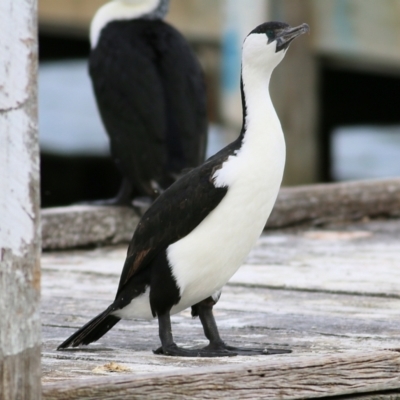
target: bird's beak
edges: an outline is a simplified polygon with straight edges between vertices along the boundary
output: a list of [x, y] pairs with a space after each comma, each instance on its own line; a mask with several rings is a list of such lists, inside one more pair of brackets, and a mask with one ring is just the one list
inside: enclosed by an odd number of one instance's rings
[[291, 42], [296, 38], [301, 35], [307, 32], [309, 32], [310, 28], [309, 28], [308, 24], [304, 23], [299, 26], [295, 27], [289, 27], [282, 29], [282, 30], [276, 38], [275, 40], [277, 41], [276, 52], [278, 52], [282, 50], [286, 50]]

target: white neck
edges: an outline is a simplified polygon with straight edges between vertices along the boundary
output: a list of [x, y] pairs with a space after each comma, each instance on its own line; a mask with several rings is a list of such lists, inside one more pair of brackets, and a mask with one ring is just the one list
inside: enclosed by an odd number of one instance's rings
[[244, 134], [240, 148], [235, 155], [226, 161], [221, 169], [217, 170], [214, 176], [216, 186], [220, 187], [233, 185], [242, 176], [246, 181], [251, 176], [265, 182], [277, 192], [282, 178], [285, 160], [285, 142], [281, 125], [271, 100], [268, 87], [271, 74], [252, 67], [247, 68], [245, 63], [242, 70], [243, 87], [246, 103], [246, 112]]
[[269, 84], [273, 70], [284, 57], [284, 52], [276, 52], [276, 42], [268, 43], [268, 39], [266, 35], [252, 34], [245, 39], [242, 54], [242, 74], [243, 88], [247, 112], [245, 123], [246, 132], [244, 140], [247, 141], [249, 135], [274, 135], [283, 136], [281, 126], [270, 97], [269, 90]]
[[282, 128], [271, 99], [269, 91], [269, 84], [272, 71], [263, 71], [244, 65], [242, 69], [243, 88], [245, 99], [246, 108], [245, 127], [245, 135], [243, 139], [243, 144], [254, 140], [256, 136], [267, 137], [271, 139], [274, 137], [283, 138]]
[[90, 32], [90, 40], [92, 49], [96, 47], [100, 36], [101, 30], [109, 23], [115, 20], [129, 20], [138, 18], [150, 13], [156, 9], [159, 3], [159, 0], [153, 0], [130, 2], [119, 0], [115, 0], [102, 6], [96, 13], [91, 23]]

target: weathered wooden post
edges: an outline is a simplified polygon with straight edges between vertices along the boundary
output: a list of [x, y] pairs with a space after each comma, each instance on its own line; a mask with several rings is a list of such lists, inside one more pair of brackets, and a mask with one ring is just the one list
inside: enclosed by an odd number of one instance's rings
[[40, 370], [40, 327], [39, 308], [40, 286], [39, 167], [39, 153], [38, 148], [36, 86], [37, 64], [36, 0], [0, 0], [0, 24], [1, 28], [0, 43], [0, 396], [0, 400], [41, 399]]
[[310, 34], [304, 36], [288, 53], [281, 65], [275, 70], [271, 85], [271, 95], [285, 134], [287, 153], [284, 180], [284, 185], [308, 184], [317, 182], [319, 169], [318, 165], [319, 153], [317, 130], [318, 108], [318, 84], [317, 59], [313, 51], [312, 40], [316, 34], [312, 17], [313, 0], [270, 0], [270, 19], [281, 20], [295, 26], [306, 21], [310, 26]]

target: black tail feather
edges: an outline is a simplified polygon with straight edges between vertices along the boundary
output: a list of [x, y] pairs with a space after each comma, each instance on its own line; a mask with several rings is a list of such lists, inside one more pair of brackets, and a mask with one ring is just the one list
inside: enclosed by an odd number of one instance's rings
[[100, 338], [107, 332], [117, 323], [120, 321], [120, 318], [112, 315], [109, 315], [112, 310], [113, 309], [109, 308], [91, 320], [77, 331], [61, 344], [58, 346], [57, 350], [58, 350], [70, 347], [76, 347], [80, 345], [86, 345], [96, 341]]

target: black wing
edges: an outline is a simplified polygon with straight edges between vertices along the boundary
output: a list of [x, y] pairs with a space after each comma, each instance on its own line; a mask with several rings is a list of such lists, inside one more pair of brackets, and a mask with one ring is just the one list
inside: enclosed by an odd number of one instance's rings
[[241, 141], [237, 140], [222, 150], [201, 166], [190, 171], [171, 186], [155, 201], [141, 219], [130, 243], [120, 280], [117, 296], [131, 278], [148, 265], [158, 253], [188, 234], [218, 205], [225, 195], [228, 189], [227, 187], [215, 187], [212, 180], [215, 171], [220, 168], [222, 164], [240, 145]]
[[162, 185], [167, 172], [176, 173], [186, 167], [197, 166], [203, 159], [207, 126], [205, 110], [205, 92], [201, 69], [183, 37], [170, 26], [160, 21], [132, 20], [134, 21], [116, 21], [109, 24], [102, 31], [98, 45], [91, 53], [89, 67], [98, 106], [102, 119], [110, 138], [112, 154], [121, 171], [139, 190], [143, 194], [152, 196], [154, 192], [154, 181]]

